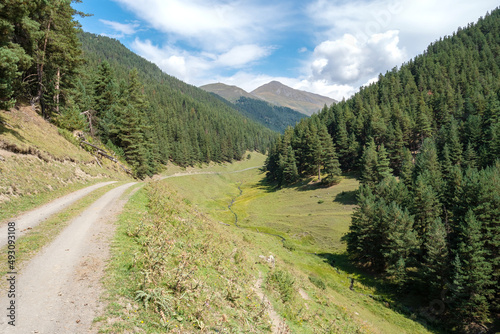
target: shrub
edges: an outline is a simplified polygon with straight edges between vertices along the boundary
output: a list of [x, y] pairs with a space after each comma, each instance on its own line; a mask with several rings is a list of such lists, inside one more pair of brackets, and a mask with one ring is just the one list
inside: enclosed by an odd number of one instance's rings
[[295, 251], [296, 248], [294, 243], [288, 240], [284, 240], [283, 243], [283, 247], [289, 250], [290, 251]]
[[313, 276], [309, 276], [309, 278], [310, 282], [314, 284], [317, 287], [322, 290], [324, 290], [326, 289], [326, 285], [323, 280], [317, 277]]
[[78, 141], [73, 135], [70, 131], [67, 130], [62, 128], [58, 128], [58, 131], [59, 135], [60, 135], [68, 141], [75, 145], [75, 146], [79, 146], [79, 142]]
[[294, 289], [293, 288], [295, 281], [292, 275], [286, 271], [278, 269], [278, 270], [273, 271], [268, 275], [267, 280], [267, 284], [271, 286], [278, 291], [283, 302], [285, 303], [291, 300], [293, 296]]

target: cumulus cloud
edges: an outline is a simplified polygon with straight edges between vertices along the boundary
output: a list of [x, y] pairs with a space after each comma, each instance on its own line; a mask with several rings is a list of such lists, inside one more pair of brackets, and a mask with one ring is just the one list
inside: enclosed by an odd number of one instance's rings
[[110, 27], [117, 32], [121, 33], [121, 35], [131, 35], [135, 33], [136, 33], [136, 29], [139, 27], [139, 23], [127, 23], [127, 24], [101, 19], [99, 21], [104, 24]]
[[[359, 87], [376, 81], [379, 74], [398, 66], [424, 50], [429, 43], [471, 22], [497, 6], [497, 0], [443, 0], [438, 2], [431, 0], [410, 1], [406, 0], [310, 0], [300, 3], [293, 1], [278, 0], [274, 1], [260, 0], [249, 1], [237, 0], [114, 0], [142, 20], [141, 27], [149, 27], [161, 36], [153, 41], [137, 39], [129, 46], [137, 53], [155, 63], [166, 72], [194, 85], [200, 85], [217, 81], [239, 86], [249, 91], [272, 80], [277, 80], [293, 88], [305, 90], [332, 97], [338, 100], [352, 95]], [[139, 27], [111, 21], [100, 21], [123, 34], [131, 34]], [[276, 59], [287, 60], [271, 69], [277, 76], [263, 74]], [[289, 65], [295, 56], [297, 65]], [[293, 50], [285, 56], [283, 50]], [[292, 39], [296, 40], [299, 44], [293, 45]]]
[[387, 32], [370, 36], [367, 42], [363, 43], [354, 36], [350, 34], [346, 34], [340, 38], [335, 40], [328, 40], [323, 42], [316, 47], [312, 56], [311, 65], [312, 77], [317, 80], [325, 80], [332, 83], [338, 83], [351, 84], [361, 81], [365, 81], [377, 74], [400, 64], [405, 61], [407, 56], [404, 50], [398, 47], [399, 42], [398, 31], [387, 31]]
[[315, 0], [308, 5], [306, 12], [310, 19], [312, 24], [319, 28], [316, 32], [319, 42], [328, 39], [339, 38], [340, 35], [349, 34], [355, 36], [358, 41], [366, 42], [375, 34], [379, 34], [391, 30], [400, 30], [401, 43], [405, 45], [410, 55], [413, 56], [424, 51], [428, 44], [445, 35], [450, 34], [460, 26], [464, 26], [470, 22], [474, 22], [488, 11], [498, 6], [498, 1], [492, 0], [479, 0], [475, 1], [463, 0], [443, 0], [439, 1], [429, 0], [410, 1], [406, 0], [361, 0], [345, 1]]
[[247, 66], [260, 59], [266, 56], [271, 52], [271, 48], [262, 47], [255, 45], [246, 45], [236, 46], [228, 51], [221, 54], [205, 52], [191, 52], [182, 49], [169, 46], [161, 47], [154, 45], [150, 40], [142, 41], [137, 38], [132, 44], [132, 48], [140, 55], [156, 64], [165, 72], [187, 82], [194, 84], [198, 84], [206, 77], [211, 77], [213, 81], [217, 71], [227, 68], [241, 68]]
[[210, 1], [194, 0], [115, 0], [134, 12], [137, 16], [146, 21], [154, 28], [169, 35], [169, 40], [181, 39], [206, 50], [215, 50], [220, 52], [232, 47], [236, 44], [251, 44], [258, 40], [264, 39], [266, 35], [281, 26], [282, 18], [286, 10], [268, 2], [264, 4], [256, 2], [244, 2], [237, 0], [214, 0]]

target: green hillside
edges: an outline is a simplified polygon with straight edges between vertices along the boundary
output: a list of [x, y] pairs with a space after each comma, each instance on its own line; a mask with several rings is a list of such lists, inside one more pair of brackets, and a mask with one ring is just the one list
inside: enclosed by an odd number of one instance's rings
[[[86, 62], [84, 66], [85, 72], [89, 74], [81, 83], [88, 91], [94, 89], [94, 94], [100, 94], [103, 99], [97, 106], [90, 98], [88, 105], [82, 105], [80, 109], [94, 108], [97, 112], [96, 117], [100, 119], [100, 135], [113, 144], [119, 146], [113, 136], [112, 125], [116, 117], [116, 112], [110, 112], [113, 108], [113, 104], [123, 89], [132, 68], [138, 69], [137, 76], [144, 102], [148, 101], [142, 111], [149, 127], [149, 135], [155, 144], [155, 155], [162, 164], [170, 160], [181, 165], [190, 165], [196, 162], [221, 161], [228, 161], [241, 158], [245, 150], [255, 150], [265, 152], [268, 144], [274, 136], [272, 132], [240, 115], [237, 111], [201, 89], [184, 83], [164, 73], [155, 65], [134, 54], [117, 41], [106, 37], [84, 33], [79, 35], [82, 44], [83, 54]], [[102, 91], [96, 92], [98, 82], [107, 82]], [[103, 61], [109, 63], [109, 69], [104, 68]], [[106, 94], [110, 94], [111, 101], [107, 101]], [[111, 75], [111, 80], [105, 77]], [[102, 107], [107, 104], [107, 109]]]
[[[353, 215], [350, 230], [344, 239], [349, 257], [358, 265], [367, 268], [397, 287], [400, 296], [420, 308], [427, 320], [463, 332], [480, 332], [484, 326], [491, 327], [499, 321], [499, 291], [497, 285], [500, 272], [499, 260], [500, 234], [500, 56], [500, 9], [496, 9], [477, 22], [431, 44], [423, 54], [379, 77], [377, 82], [362, 89], [351, 98], [322, 111], [319, 115], [300, 122], [293, 131], [285, 133], [271, 152], [267, 162], [268, 180], [284, 184], [312, 175], [331, 175], [334, 183], [339, 171], [331, 168], [332, 162], [339, 162], [343, 171], [356, 171], [362, 184], [358, 194], [359, 207]], [[330, 152], [327, 143], [335, 143], [335, 153]], [[326, 128], [331, 137], [325, 140]]]
[[293, 126], [303, 118], [307, 117], [307, 116], [287, 107], [272, 105], [264, 101], [251, 98], [247, 98], [243, 96], [239, 97], [237, 101], [233, 104], [227, 101], [218, 95], [213, 94], [218, 98], [240, 112], [244, 116], [272, 130], [280, 133], [284, 133], [285, 129], [290, 126]]
[[80, 32], [75, 16], [86, 16], [74, 10], [69, 2], [25, 2], [13, 1], [0, 6], [0, 57], [2, 61], [0, 68], [0, 109], [6, 110], [26, 102], [36, 105], [44, 118], [68, 130], [83, 130], [93, 137], [99, 138], [111, 149], [129, 163], [138, 178], [155, 173], [160, 165], [169, 161], [184, 165], [212, 161], [228, 161], [241, 158], [246, 150], [256, 150], [265, 152], [275, 133], [242, 116], [236, 111], [204, 91], [165, 74], [156, 66], [131, 52], [117, 41], [109, 38]]

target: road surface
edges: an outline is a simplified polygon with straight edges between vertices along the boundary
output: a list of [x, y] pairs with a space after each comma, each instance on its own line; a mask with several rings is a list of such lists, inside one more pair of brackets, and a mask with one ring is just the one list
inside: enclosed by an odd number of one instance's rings
[[[107, 192], [70, 223], [51, 244], [45, 247], [16, 275], [9, 290], [15, 288], [15, 298], [9, 298], [7, 290], [0, 297], [0, 333], [22, 333], [59, 334], [96, 333], [97, 329], [92, 329], [92, 321], [100, 313], [102, 306], [98, 299], [103, 290], [100, 283], [109, 254], [109, 245], [114, 232], [113, 221], [128, 199], [120, 199], [124, 192], [136, 182], [132, 182], [115, 188]], [[12, 320], [6, 316], [11, 312], [7, 309], [13, 302], [15, 307], [15, 327], [7, 323]]]

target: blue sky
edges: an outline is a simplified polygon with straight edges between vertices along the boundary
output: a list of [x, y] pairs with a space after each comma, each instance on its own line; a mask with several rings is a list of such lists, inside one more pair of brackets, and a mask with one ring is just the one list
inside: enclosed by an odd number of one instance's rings
[[238, 86], [249, 91], [272, 80], [277, 80], [291, 87], [329, 96], [338, 100], [351, 95], [362, 86], [374, 81], [379, 75], [423, 52], [428, 44], [477, 19], [498, 6], [498, 0], [440, 0], [300, 0], [133, 0], [83, 0], [83, 4], [73, 4], [74, 8], [94, 16], [79, 19], [85, 31], [116, 38], [134, 52], [155, 63], [165, 72], [195, 86], [217, 82]]

